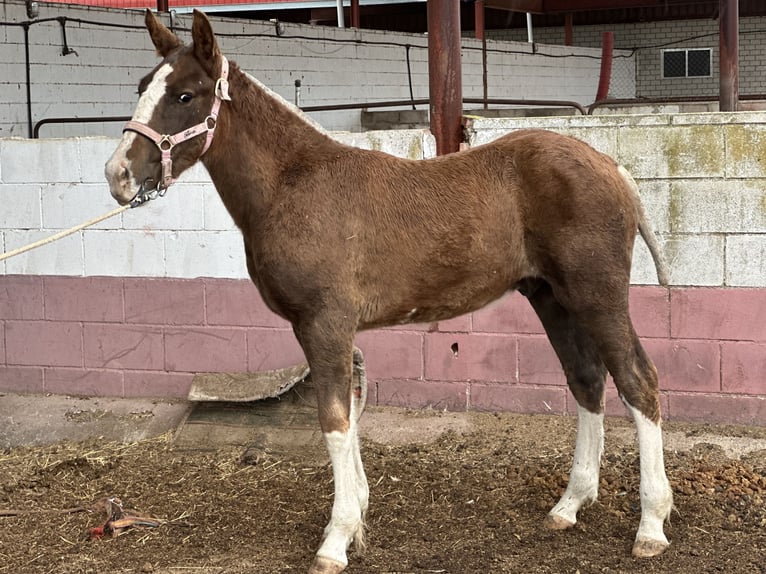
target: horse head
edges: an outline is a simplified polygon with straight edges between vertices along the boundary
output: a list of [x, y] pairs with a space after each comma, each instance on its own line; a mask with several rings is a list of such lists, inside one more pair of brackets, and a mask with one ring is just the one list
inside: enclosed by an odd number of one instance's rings
[[139, 100], [131, 121], [126, 124], [121, 141], [106, 165], [105, 172], [113, 197], [121, 204], [144, 201], [149, 193], [162, 193], [180, 174], [198, 161], [211, 144], [221, 100], [229, 99], [226, 78], [228, 64], [219, 49], [209, 21], [202, 12], [195, 11], [192, 30], [192, 45], [186, 46], [147, 9], [145, 23], [158, 54], [164, 59], [152, 72], [141, 80], [138, 91]]

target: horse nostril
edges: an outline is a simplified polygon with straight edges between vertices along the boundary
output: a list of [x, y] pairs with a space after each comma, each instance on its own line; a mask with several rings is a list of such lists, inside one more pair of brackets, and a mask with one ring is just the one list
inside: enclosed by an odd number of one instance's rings
[[129, 179], [130, 175], [130, 173], [127, 167], [123, 167], [121, 171], [120, 176], [121, 178], [126, 180]]

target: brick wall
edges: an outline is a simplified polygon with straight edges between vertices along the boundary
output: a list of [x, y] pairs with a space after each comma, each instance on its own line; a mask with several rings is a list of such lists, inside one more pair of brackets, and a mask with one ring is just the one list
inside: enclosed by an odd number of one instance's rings
[[[212, 17], [213, 25], [224, 53], [289, 101], [295, 100], [295, 80], [301, 79], [301, 102], [304, 106], [409, 99], [406, 45], [409, 50], [414, 99], [428, 98], [427, 38], [423, 35], [284, 23], [285, 34], [277, 37], [272, 23]], [[40, 18], [69, 17], [66, 27], [68, 46], [77, 52], [62, 56], [62, 27], [57, 21], [32, 24], [29, 28], [33, 123], [49, 117], [131, 116], [136, 100], [136, 88], [141, 77], [156, 65], [157, 59], [143, 24], [142, 11], [40, 3]], [[494, 98], [571, 100], [588, 105], [595, 98], [600, 66], [600, 50], [592, 48], [537, 47], [515, 42], [489, 42], [488, 65], [488, 96]], [[27, 136], [24, 34], [20, 26], [0, 26], [0, 137]], [[481, 42], [464, 38], [462, 57], [464, 97], [482, 97]], [[47, 125], [40, 130], [43, 137], [60, 137], [76, 135], [120, 135], [121, 123], [79, 125]], [[314, 118], [330, 130], [361, 130], [360, 111], [314, 113]], [[0, 5], [0, 22], [19, 24], [27, 20], [24, 1], [10, 0]], [[626, 53], [615, 68], [623, 69], [633, 78], [634, 59]], [[178, 16], [177, 26], [191, 28], [191, 15]], [[180, 37], [188, 42], [190, 34], [180, 31]], [[225, 34], [247, 34], [236, 38]]]
[[[259, 370], [290, 365], [302, 359], [289, 325], [266, 310], [245, 274], [240, 238], [202, 169], [194, 168], [163, 198], [61, 241], [5, 262], [0, 275], [0, 391], [65, 393], [122, 396], [185, 396], [194, 372]], [[760, 144], [766, 127], [766, 114], [721, 114], [473, 120], [468, 134], [474, 146], [514, 129], [537, 126], [577, 135], [623, 162], [637, 178], [650, 219], [661, 236], [671, 267], [671, 289], [659, 288], [644, 244], [638, 240], [634, 261], [631, 307], [637, 330], [659, 370], [665, 417], [766, 425], [766, 165]], [[476, 313], [432, 325], [405, 326], [361, 333], [357, 340], [368, 362], [371, 403], [434, 408], [564, 413], [576, 410], [559, 365], [534, 314], [521, 296], [513, 294]], [[7, 250], [114, 208], [99, 171], [116, 144], [114, 139], [86, 138], [55, 141], [0, 140], [0, 195], [19, 209], [0, 211], [0, 239]], [[433, 140], [425, 131], [337, 135], [348, 143], [416, 158], [433, 156]], [[607, 408], [610, 415], [623, 412], [611, 388]]]
[[[588, 26], [578, 26], [574, 28], [573, 45], [594, 47], [601, 46], [602, 32], [613, 30], [616, 48], [635, 51], [637, 59], [635, 92], [638, 97], [651, 97], [718, 95], [719, 86], [719, 54], [718, 21], [710, 19]], [[766, 94], [766, 63], [762, 57], [766, 46], [766, 17], [747, 17], [739, 20], [739, 50], [740, 94]], [[708, 78], [663, 78], [661, 70], [661, 45], [668, 44], [665, 48], [712, 48], [712, 75]], [[541, 43], [564, 44], [564, 32], [563, 28], [535, 28], [534, 33], [535, 41]], [[526, 30], [487, 31], [492, 38], [521, 41], [526, 39]], [[619, 72], [614, 74], [610, 93], [610, 97], [623, 97], [623, 79]]]

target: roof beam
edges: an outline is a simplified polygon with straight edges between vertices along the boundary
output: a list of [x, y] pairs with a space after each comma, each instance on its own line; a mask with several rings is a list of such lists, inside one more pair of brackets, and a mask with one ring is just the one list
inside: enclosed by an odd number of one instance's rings
[[653, 8], [666, 6], [670, 4], [675, 5], [688, 5], [700, 3], [691, 0], [582, 0], [486, 0], [485, 7], [518, 12], [528, 12], [540, 14], [553, 13], [562, 13], [595, 10], [638, 8]]

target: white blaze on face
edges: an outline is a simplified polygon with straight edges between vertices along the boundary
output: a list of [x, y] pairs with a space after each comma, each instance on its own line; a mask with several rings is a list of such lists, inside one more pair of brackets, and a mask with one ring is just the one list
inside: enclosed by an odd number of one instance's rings
[[[114, 153], [106, 164], [105, 174], [110, 184], [113, 196], [128, 200], [135, 196], [141, 182], [131, 181], [132, 177], [124, 178], [126, 173], [132, 176], [130, 161], [126, 157], [138, 134], [132, 131], [126, 131]], [[141, 95], [132, 118], [133, 121], [148, 124], [158, 104], [166, 92], [167, 86], [167, 78], [173, 70], [171, 64], [164, 64], [157, 70], [147, 88]]]

